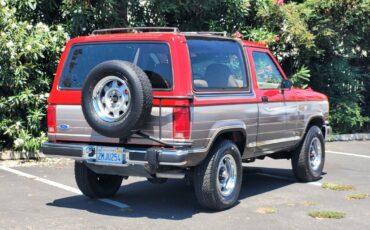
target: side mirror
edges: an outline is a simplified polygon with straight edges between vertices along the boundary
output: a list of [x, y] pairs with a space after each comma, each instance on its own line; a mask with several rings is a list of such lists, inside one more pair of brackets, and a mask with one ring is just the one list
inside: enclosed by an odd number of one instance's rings
[[281, 85], [281, 89], [283, 90], [287, 89], [291, 89], [293, 87], [293, 83], [289, 80], [284, 79], [283, 81], [282, 79]]

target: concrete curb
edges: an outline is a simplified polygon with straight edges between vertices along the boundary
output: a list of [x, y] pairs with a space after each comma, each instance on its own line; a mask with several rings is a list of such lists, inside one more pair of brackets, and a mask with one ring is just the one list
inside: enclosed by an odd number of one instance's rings
[[9, 160], [28, 159], [38, 159], [45, 158], [45, 155], [41, 152], [27, 152], [15, 151], [7, 150], [5, 151], [0, 151], [0, 160]]
[[354, 134], [347, 134], [331, 135], [328, 140], [329, 142], [340, 141], [365, 141], [370, 140], [370, 133], [356, 133]]

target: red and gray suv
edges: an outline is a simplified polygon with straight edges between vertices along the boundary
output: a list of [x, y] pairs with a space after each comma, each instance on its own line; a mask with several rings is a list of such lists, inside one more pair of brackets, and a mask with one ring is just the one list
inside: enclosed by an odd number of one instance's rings
[[328, 125], [329, 109], [327, 97], [310, 89], [295, 89], [269, 50], [262, 44], [226, 37], [223, 33], [201, 32], [180, 32], [177, 28], [145, 27], [96, 30], [89, 36], [75, 38], [69, 41], [61, 58], [48, 102], [48, 142], [43, 144], [44, 154], [71, 157], [75, 159], [75, 175], [78, 187], [87, 197], [98, 198], [113, 196], [119, 189], [123, 180], [130, 176], [146, 177], [152, 183], [163, 183], [169, 178], [179, 179], [188, 178], [193, 182], [197, 199], [203, 207], [220, 210], [233, 206], [238, 199], [242, 181], [242, 162], [249, 162], [269, 156], [275, 159], [291, 159], [294, 174], [299, 181], [314, 181], [320, 178], [323, 170], [325, 157], [325, 138], [331, 130]]

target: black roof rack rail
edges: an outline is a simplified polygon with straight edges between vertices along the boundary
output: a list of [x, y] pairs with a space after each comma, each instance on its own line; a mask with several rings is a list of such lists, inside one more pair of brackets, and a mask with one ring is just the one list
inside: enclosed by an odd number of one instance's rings
[[124, 28], [118, 28], [102, 29], [94, 30], [91, 35], [106, 34], [123, 33], [127, 33], [134, 32], [132, 33], [151, 32], [169, 32], [178, 33], [180, 32], [178, 28], [176, 27], [128, 27]]
[[220, 36], [227, 37], [227, 32], [225, 31], [221, 32], [211, 31], [191, 31], [187, 32], [180, 32], [186, 35], [207, 35]]

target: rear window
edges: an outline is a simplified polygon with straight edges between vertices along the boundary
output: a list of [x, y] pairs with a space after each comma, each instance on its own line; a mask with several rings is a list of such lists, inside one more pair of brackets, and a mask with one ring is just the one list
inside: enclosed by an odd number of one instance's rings
[[166, 43], [140, 43], [127, 42], [123, 43], [104, 43], [82, 44], [72, 46], [65, 64], [59, 84], [59, 88], [64, 89], [80, 89], [89, 72], [97, 65], [108, 60], [122, 60], [131, 62], [139, 66], [148, 76], [154, 89], [168, 89], [172, 88], [173, 81], [171, 60], [169, 48]]
[[193, 38], [188, 38], [187, 41], [191, 62], [192, 70], [193, 84], [194, 90], [240, 90], [248, 88], [248, 84], [245, 63], [242, 48], [236, 41], [228, 40], [205, 39]]

